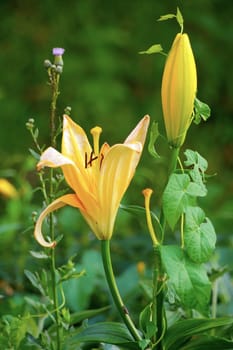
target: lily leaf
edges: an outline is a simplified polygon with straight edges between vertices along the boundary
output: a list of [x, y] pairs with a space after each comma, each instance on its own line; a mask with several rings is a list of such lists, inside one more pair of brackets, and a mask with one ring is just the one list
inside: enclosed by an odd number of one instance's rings
[[186, 210], [184, 232], [184, 236], [185, 248], [187, 253], [191, 260], [195, 262], [200, 263], [208, 261], [214, 250], [216, 241], [216, 236], [214, 228], [210, 220], [206, 217], [204, 212], [201, 208], [197, 207], [188, 207]]
[[115, 345], [119, 345], [128, 349], [133, 349], [138, 350], [140, 349], [137, 343], [133, 339], [127, 329], [125, 325], [115, 322], [101, 322], [86, 327], [82, 331], [78, 330], [76, 334], [70, 337], [68, 341], [68, 345], [72, 346], [73, 344], [82, 343], [95, 342], [111, 344]]
[[210, 296], [211, 289], [211, 285], [208, 278], [207, 273], [205, 269], [202, 265], [197, 264], [190, 260], [186, 253], [178, 246], [173, 245], [168, 246], [160, 246], [162, 262], [167, 273], [168, 277], [168, 286], [171, 285], [171, 288], [174, 289], [182, 306], [186, 309], [196, 309], [202, 314], [208, 315], [208, 308]]
[[[215, 328], [224, 326], [233, 325], [233, 321], [231, 317], [227, 318], [208, 319], [206, 318], [200, 319], [190, 319], [179, 321], [171, 326], [168, 330], [164, 338], [164, 346], [166, 350], [182, 349], [183, 350], [200, 350], [204, 349], [211, 348], [211, 350], [216, 349], [229, 349], [229, 347], [223, 347], [215, 348], [211, 345], [210, 347], [201, 347], [201, 344], [199, 342], [199, 347], [188, 347], [189, 344], [181, 348], [182, 345], [187, 343], [187, 340], [197, 334], [201, 334]], [[225, 344], [229, 343], [226, 339]], [[232, 342], [230, 347], [232, 349]], [[194, 339], [194, 345], [195, 343], [195, 337]], [[204, 344], [205, 344], [204, 338], [203, 340]], [[206, 342], [208, 339], [206, 337]], [[191, 341], [189, 345], [191, 346]]]

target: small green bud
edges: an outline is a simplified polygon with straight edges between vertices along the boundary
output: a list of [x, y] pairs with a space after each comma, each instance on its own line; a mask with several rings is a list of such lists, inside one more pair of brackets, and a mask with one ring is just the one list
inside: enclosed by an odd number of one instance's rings
[[47, 58], [45, 61], [44, 59], [44, 66], [46, 69], [51, 68], [52, 64]]

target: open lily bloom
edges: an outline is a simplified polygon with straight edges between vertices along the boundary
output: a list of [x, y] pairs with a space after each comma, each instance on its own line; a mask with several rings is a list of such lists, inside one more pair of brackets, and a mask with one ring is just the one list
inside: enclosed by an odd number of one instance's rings
[[112, 235], [115, 220], [121, 200], [133, 176], [142, 152], [146, 136], [149, 123], [149, 116], [147, 115], [141, 120], [127, 138], [123, 144], [116, 144], [111, 147], [105, 142], [99, 150], [99, 137], [102, 130], [98, 127], [93, 128], [91, 131], [93, 138], [93, 149], [91, 146], [84, 130], [65, 114], [63, 121], [63, 127], [62, 148], [61, 153], [51, 147], [44, 151], [38, 164], [38, 170], [45, 166], [54, 168], [61, 167], [66, 181], [75, 193], [65, 195], [57, 199], [48, 206], [41, 214], [36, 224], [34, 234], [37, 241], [44, 247], [54, 247], [56, 243], [46, 241], [43, 236], [41, 230], [43, 221], [46, 216], [53, 211], [66, 205], [68, 205], [78, 208], [93, 232], [100, 240], [110, 239]]

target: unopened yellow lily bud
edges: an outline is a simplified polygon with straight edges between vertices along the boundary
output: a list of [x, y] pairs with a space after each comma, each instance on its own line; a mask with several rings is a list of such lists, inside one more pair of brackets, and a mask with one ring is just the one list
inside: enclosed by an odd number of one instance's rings
[[197, 87], [197, 77], [195, 61], [189, 39], [187, 34], [178, 33], [176, 36], [166, 61], [162, 81], [162, 87], [161, 91], [162, 99], [162, 106], [166, 131], [169, 144], [174, 147], [180, 147], [183, 143], [185, 139], [186, 133], [192, 121], [192, 115]]

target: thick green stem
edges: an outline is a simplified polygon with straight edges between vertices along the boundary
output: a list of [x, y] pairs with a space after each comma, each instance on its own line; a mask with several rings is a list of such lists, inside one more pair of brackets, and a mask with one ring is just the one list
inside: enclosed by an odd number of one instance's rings
[[152, 339], [152, 343], [157, 345], [154, 345], [153, 349], [162, 349], [162, 340], [164, 332], [164, 308], [163, 304], [164, 300], [163, 285], [164, 281], [163, 280], [163, 273], [162, 269], [160, 251], [158, 245], [153, 247], [154, 256], [154, 260], [153, 281], [153, 289], [152, 312], [152, 321], [156, 328], [156, 333]]
[[110, 240], [102, 240], [101, 243], [101, 249], [103, 264], [105, 272], [106, 277], [111, 294], [115, 304], [124, 322], [134, 339], [138, 341], [141, 340], [141, 336], [139, 334], [133, 322], [125, 305], [124, 304], [118, 289], [113, 271], [110, 252]]
[[[172, 175], [175, 171], [177, 166], [177, 162], [179, 154], [180, 148], [172, 148], [172, 151], [170, 160], [170, 164], [168, 168], [168, 174], [166, 184], [167, 185], [168, 180], [169, 182], [170, 175]], [[164, 237], [165, 225], [166, 227], [166, 222], [163, 210], [161, 209], [160, 219], [160, 223], [162, 228], [162, 235], [161, 244], [163, 241]]]

